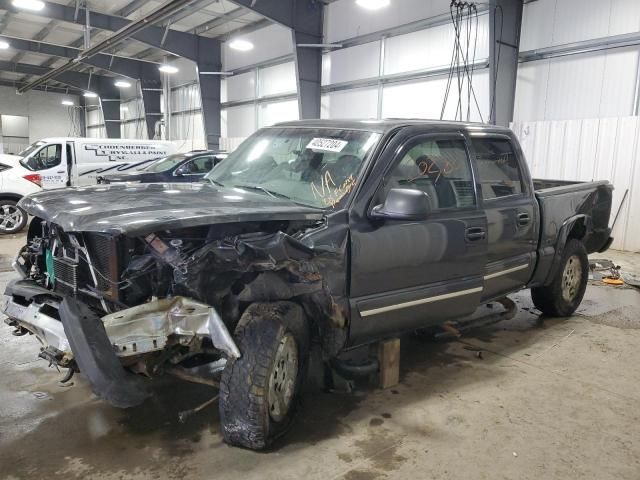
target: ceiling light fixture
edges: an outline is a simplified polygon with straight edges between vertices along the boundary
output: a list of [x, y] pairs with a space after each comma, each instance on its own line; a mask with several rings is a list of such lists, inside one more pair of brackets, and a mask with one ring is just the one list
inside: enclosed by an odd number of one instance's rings
[[377, 10], [386, 7], [390, 5], [390, 0], [356, 0], [356, 4], [363, 8], [370, 10]]
[[84, 92], [83, 96], [89, 98], [97, 98], [98, 96], [97, 94], [93, 92], [87, 91], [88, 92]]
[[119, 88], [129, 88], [131, 87], [131, 83], [127, 81], [121, 80], [119, 80], [115, 82], [114, 85]]
[[255, 45], [251, 42], [247, 40], [240, 39], [236, 39], [231, 41], [230, 40], [229, 47], [232, 49], [240, 51], [249, 51], [253, 49]]
[[178, 68], [170, 65], [162, 64], [164, 65], [159, 66], [159, 71], [164, 72], [162, 73], [172, 74], [176, 73], [180, 70]]
[[9, 43], [3, 40], [0, 40], [0, 50], [5, 50], [9, 48], [10, 47]]
[[13, 0], [12, 5], [17, 8], [34, 11], [39, 11], [45, 8], [45, 3], [39, 0]]
[[68, 106], [72, 106], [75, 104], [72, 101], [68, 100], [62, 100], [62, 105]]

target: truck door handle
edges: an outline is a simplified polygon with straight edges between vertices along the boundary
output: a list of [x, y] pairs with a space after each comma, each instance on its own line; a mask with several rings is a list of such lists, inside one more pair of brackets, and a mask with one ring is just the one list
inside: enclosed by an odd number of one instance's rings
[[466, 230], [466, 239], [469, 241], [474, 241], [483, 240], [486, 236], [486, 230], [480, 227], [472, 227], [467, 229]]
[[517, 217], [517, 221], [519, 226], [525, 226], [529, 224], [530, 222], [530, 217], [528, 213], [519, 213]]

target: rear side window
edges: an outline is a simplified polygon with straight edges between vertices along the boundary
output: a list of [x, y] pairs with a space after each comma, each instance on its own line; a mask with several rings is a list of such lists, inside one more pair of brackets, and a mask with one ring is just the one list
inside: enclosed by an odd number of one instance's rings
[[483, 199], [488, 200], [513, 195], [521, 194], [523, 190], [523, 183], [522, 174], [514, 150], [510, 141], [506, 139], [486, 138], [472, 138], [472, 142], [476, 155], [476, 160], [478, 181], [481, 185]]
[[443, 139], [432, 138], [428, 140], [420, 141], [414, 145], [406, 152], [387, 178], [385, 186], [385, 193], [392, 188], [410, 188], [424, 191], [431, 199], [432, 209], [437, 210], [471, 207], [475, 206], [475, 194], [471, 171], [464, 141], [459, 139]]

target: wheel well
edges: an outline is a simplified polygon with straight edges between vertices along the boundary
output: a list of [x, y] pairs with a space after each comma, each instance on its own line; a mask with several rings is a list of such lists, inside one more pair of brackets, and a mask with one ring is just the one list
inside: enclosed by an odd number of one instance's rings
[[8, 200], [19, 201], [23, 196], [18, 194], [6, 193], [2, 193], [0, 196], [0, 201], [3, 200]]
[[572, 238], [580, 240], [584, 238], [587, 232], [584, 218], [579, 218], [574, 222], [568, 235], [567, 240]]

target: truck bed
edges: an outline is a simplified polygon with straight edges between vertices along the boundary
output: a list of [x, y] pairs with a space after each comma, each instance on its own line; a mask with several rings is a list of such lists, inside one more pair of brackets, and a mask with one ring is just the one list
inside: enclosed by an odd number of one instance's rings
[[[607, 181], [582, 182], [574, 181], [533, 179], [533, 183], [540, 213], [539, 249], [538, 247], [539, 265], [538, 272], [551, 271], [550, 267], [556, 255], [563, 248], [564, 242], [572, 227], [577, 219], [583, 230], [580, 234], [588, 253], [599, 251], [607, 248], [610, 242], [610, 229], [608, 224], [611, 210], [613, 186]], [[543, 278], [539, 277], [535, 280], [542, 282]]]
[[600, 183], [598, 182], [594, 182], [572, 181], [564, 180], [542, 179], [533, 179], [533, 183], [536, 193], [544, 193], [543, 191], [550, 189], [554, 189], [560, 187], [575, 186], [583, 184]]

